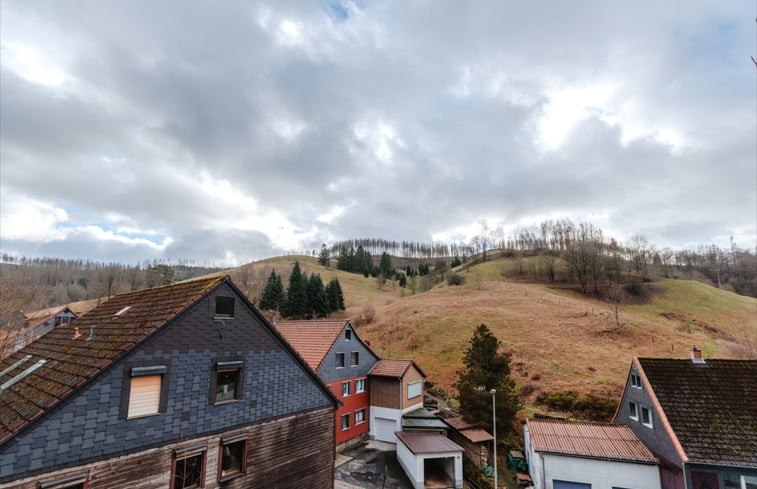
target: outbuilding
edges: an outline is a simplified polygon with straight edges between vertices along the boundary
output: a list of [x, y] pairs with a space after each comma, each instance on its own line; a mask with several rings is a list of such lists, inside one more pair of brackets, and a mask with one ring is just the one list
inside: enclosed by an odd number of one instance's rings
[[396, 432], [397, 446], [397, 458], [415, 489], [422, 489], [426, 486], [463, 488], [462, 454], [464, 449], [445, 436], [437, 433], [421, 432]]

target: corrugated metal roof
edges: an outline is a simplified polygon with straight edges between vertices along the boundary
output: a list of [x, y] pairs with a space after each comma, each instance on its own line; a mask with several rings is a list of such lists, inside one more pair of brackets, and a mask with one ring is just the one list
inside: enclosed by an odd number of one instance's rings
[[319, 369], [324, 359], [339, 336], [349, 322], [344, 320], [294, 320], [290, 321], [280, 321], [274, 324], [275, 328], [306, 362], [315, 373]]
[[[54, 329], [29, 345], [0, 361], [1, 380], [7, 387], [0, 390], [0, 443], [4, 442], [68, 396], [204, 295], [227, 277], [214, 277], [183, 282], [172, 285], [114, 296], [74, 322]], [[20, 376], [24, 368], [37, 364], [41, 365], [24, 377]], [[132, 306], [127, 315], [114, 317], [115, 313], [128, 305]], [[29, 356], [19, 367], [13, 365]], [[94, 328], [94, 336], [90, 337], [90, 328]], [[75, 337], [75, 327], [81, 334]]]
[[535, 451], [548, 453], [569, 455], [603, 459], [655, 464], [657, 460], [638, 438], [628, 426], [605, 423], [575, 423], [551, 420], [534, 420], [528, 419], [527, 423], [532, 445]]
[[415, 454], [420, 454], [437, 453], [455, 451], [462, 451], [463, 449], [443, 435], [435, 433], [413, 432], [396, 432], [396, 437]]

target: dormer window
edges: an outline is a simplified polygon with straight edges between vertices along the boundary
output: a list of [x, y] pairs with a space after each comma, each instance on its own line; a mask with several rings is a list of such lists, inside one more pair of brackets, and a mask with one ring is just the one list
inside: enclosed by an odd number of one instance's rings
[[218, 296], [214, 299], [216, 300], [215, 307], [215, 312], [214, 317], [221, 318], [234, 318], [234, 297], [228, 297]]
[[346, 329], [348, 330], [345, 330], [345, 340], [350, 341], [352, 338], [352, 332], [350, 329]]

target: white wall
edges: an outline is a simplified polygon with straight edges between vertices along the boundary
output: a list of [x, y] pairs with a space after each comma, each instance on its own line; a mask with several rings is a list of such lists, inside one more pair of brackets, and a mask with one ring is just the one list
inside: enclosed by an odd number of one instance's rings
[[[369, 439], [376, 439], [376, 418], [383, 418], [395, 420], [395, 427], [394, 431], [402, 431], [402, 411], [399, 409], [395, 409], [382, 407], [370, 406], [370, 418]], [[392, 440], [382, 440], [384, 441], [388, 441], [392, 443], [398, 443], [395, 435]]]
[[633, 489], [660, 489], [659, 465], [628, 463], [630, 462], [609, 461], [585, 458], [564, 456], [549, 454], [539, 454], [543, 465], [544, 481], [539, 481], [544, 485], [537, 485], [534, 478], [535, 489], [553, 489], [552, 483], [553, 479], [591, 484], [593, 489], [610, 489], [614, 487], [623, 487]]
[[[445, 468], [448, 472], [448, 475], [454, 479], [455, 488], [463, 488], [462, 451], [458, 451], [428, 454], [414, 455], [401, 441], [397, 443], [396, 456], [415, 489], [423, 489], [425, 476], [424, 469], [425, 459], [445, 459], [446, 463], [451, 458], [454, 462], [448, 465], [445, 463]], [[449, 474], [450, 470], [454, 471], [454, 474]]]

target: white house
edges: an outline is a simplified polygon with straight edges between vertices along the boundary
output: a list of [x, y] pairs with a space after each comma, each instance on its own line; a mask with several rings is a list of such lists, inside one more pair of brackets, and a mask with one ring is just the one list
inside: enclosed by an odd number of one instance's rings
[[394, 432], [403, 431], [402, 419], [403, 415], [423, 407], [423, 381], [426, 376], [412, 360], [383, 359], [378, 361], [368, 373], [370, 400], [370, 427], [369, 438], [392, 443], [398, 443]]
[[605, 423], [575, 423], [551, 420], [528, 420], [524, 425], [525, 451], [535, 489], [661, 489], [658, 461], [628, 426]]

